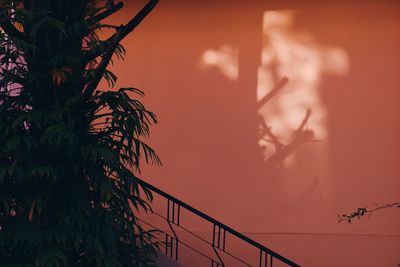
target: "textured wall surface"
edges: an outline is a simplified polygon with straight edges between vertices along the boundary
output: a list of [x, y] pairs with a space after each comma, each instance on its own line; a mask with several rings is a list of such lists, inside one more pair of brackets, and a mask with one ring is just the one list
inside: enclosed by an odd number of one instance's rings
[[[400, 261], [400, 213], [398, 209], [385, 210], [351, 224], [337, 222], [337, 214], [351, 211], [356, 208], [400, 201], [400, 74], [400, 1], [333, 1], [322, 3], [318, 1], [161, 1], [154, 11], [124, 43], [128, 51], [125, 62], [115, 62], [114, 69], [119, 76], [118, 86], [134, 86], [146, 91], [145, 103], [159, 116], [159, 125], [154, 127], [150, 142], [157, 150], [164, 163], [163, 168], [146, 168], [142, 174], [148, 181], [238, 230], [247, 233], [254, 233], [254, 238], [305, 266], [396, 266]], [[265, 161], [273, 152], [273, 148], [267, 140], [259, 135], [259, 124], [264, 121], [284, 143], [288, 143], [308, 108], [313, 112], [306, 128], [313, 131], [318, 142], [307, 142], [298, 147], [292, 155], [285, 160], [280, 171], [270, 174]], [[137, 11], [145, 1], [127, 1], [124, 12], [112, 18], [113, 22], [122, 23]], [[259, 102], [284, 75], [290, 80], [266, 106], [259, 107]], [[196, 231], [211, 231], [211, 227], [193, 225]]]

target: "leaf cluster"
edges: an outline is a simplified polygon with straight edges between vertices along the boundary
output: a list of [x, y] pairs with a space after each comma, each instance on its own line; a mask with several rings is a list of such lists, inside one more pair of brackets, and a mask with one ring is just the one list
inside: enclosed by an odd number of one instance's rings
[[[136, 175], [143, 163], [161, 164], [156, 152], [144, 141], [149, 137], [150, 126], [157, 122], [155, 114], [147, 110], [138, 99], [144, 92], [134, 88], [122, 88], [118, 90], [98, 90], [90, 94], [84, 94], [87, 87], [99, 73], [98, 65], [108, 49], [110, 41], [102, 40], [97, 36], [98, 30], [106, 26], [94, 18], [106, 10], [104, 1], [79, 0], [59, 1], [33, 0], [29, 1], [0, 1], [1, 26], [4, 31], [0, 35], [0, 266], [152, 266], [159, 246], [154, 240], [154, 232], [143, 230], [136, 217], [139, 210], [150, 211], [151, 193], [136, 182]], [[99, 74], [113, 87], [117, 79], [116, 75], [106, 69]], [[125, 51], [119, 43], [112, 52], [122, 59]], [[107, 26], [115, 29], [119, 27]]]

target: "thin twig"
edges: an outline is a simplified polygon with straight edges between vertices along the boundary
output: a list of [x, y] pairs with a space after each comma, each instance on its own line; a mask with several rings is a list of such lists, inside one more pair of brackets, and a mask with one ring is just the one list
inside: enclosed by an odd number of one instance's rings
[[121, 2], [119, 2], [111, 7], [105, 11], [99, 14], [98, 14], [90, 19], [91, 20], [98, 22], [108, 17], [113, 14], [119, 10], [123, 7], [123, 3]]
[[296, 131], [293, 133], [293, 137], [294, 137], [304, 131], [304, 128], [308, 121], [312, 113], [313, 112], [309, 109], [307, 109], [306, 114], [301, 123], [298, 127]]
[[352, 219], [356, 218], [359, 219], [367, 214], [371, 215], [372, 213], [382, 209], [393, 208], [391, 207], [400, 208], [400, 202], [393, 202], [395, 203], [380, 205], [376, 205], [376, 207], [374, 208], [368, 209], [367, 207], [359, 208], [355, 211], [350, 214], [346, 214], [338, 215], [338, 222], [346, 221], [349, 223], [351, 223]]
[[271, 139], [271, 143], [275, 146], [275, 150], [278, 151], [280, 151], [284, 146], [272, 132], [272, 130], [264, 121], [262, 117], [260, 118], [261, 134], [260, 139], [264, 137], [265, 135], [269, 137]]

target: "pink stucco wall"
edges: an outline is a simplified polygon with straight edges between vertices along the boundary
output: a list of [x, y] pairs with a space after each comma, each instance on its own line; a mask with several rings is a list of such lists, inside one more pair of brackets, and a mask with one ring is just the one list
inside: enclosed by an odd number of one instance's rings
[[[400, 261], [400, 213], [398, 209], [385, 210], [352, 224], [337, 223], [336, 215], [366, 205], [383, 204], [400, 200], [400, 75], [400, 2], [395, 1], [184, 1], [161, 0], [155, 11], [123, 42], [128, 50], [125, 62], [115, 62], [114, 69], [119, 76], [118, 86], [136, 86], [146, 92], [145, 103], [159, 116], [159, 125], [153, 128], [151, 143], [157, 150], [164, 164], [162, 168], [146, 168], [142, 174], [148, 181], [240, 231], [254, 234], [254, 238], [305, 266], [396, 266]], [[277, 121], [272, 126], [283, 139], [288, 138], [295, 124], [301, 121], [305, 108], [312, 108], [313, 113], [308, 126], [320, 142], [305, 143], [284, 163], [282, 171], [271, 176], [265, 166], [263, 150], [258, 134], [258, 124], [260, 116], [267, 122]], [[286, 88], [261, 110], [257, 108], [257, 100], [283, 75], [290, 78]], [[115, 22], [122, 23], [137, 11], [144, 1], [126, 1], [125, 11], [111, 18]], [[285, 124], [275, 120], [280, 116], [284, 117]], [[210, 231], [199, 225], [196, 231]]]

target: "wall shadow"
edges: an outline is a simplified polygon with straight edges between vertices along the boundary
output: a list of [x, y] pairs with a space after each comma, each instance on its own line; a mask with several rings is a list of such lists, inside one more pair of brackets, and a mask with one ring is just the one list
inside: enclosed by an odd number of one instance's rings
[[[398, 212], [389, 210], [353, 225], [337, 224], [336, 214], [361, 206], [398, 200], [399, 194], [400, 123], [398, 118], [400, 103], [400, 77], [397, 73], [400, 68], [399, 2], [388, 1], [365, 1], [362, 6], [358, 1], [329, 4], [316, 1], [252, 1], [247, 6], [241, 1], [161, 1], [158, 7], [124, 43], [128, 51], [125, 62], [116, 62], [114, 67], [119, 75], [118, 86], [135, 86], [144, 90], [147, 95], [143, 102], [159, 116], [159, 125], [154, 127], [151, 142], [160, 154], [164, 164], [163, 168], [145, 168], [143, 175], [146, 180], [231, 226], [245, 232], [272, 232], [354, 234], [400, 234], [400, 216]], [[264, 11], [294, 11], [292, 29], [294, 38], [305, 47], [310, 47], [310, 40], [299, 39], [297, 34], [306, 32], [318, 48], [337, 47], [345, 51], [349, 65], [348, 71], [340, 75], [327, 71], [319, 73], [319, 79], [315, 86], [319, 103], [325, 108], [324, 125], [327, 135], [319, 142], [308, 142], [296, 148], [296, 155], [279, 171], [272, 174], [266, 172], [263, 152], [259, 145], [259, 117], [256, 112], [260, 70], [263, 66], [262, 54], [266, 44], [263, 33]], [[238, 75], [228, 76], [215, 61], [206, 67], [203, 60], [206, 51], [223, 52], [227, 46], [238, 53], [237, 61], [228, 58], [225, 62], [237, 62]], [[126, 2], [128, 9], [132, 14], [140, 7], [140, 3]], [[124, 22], [131, 14], [124, 12], [112, 21]], [[278, 94], [273, 101], [280, 102]], [[209, 231], [199, 226], [199, 231]]]

